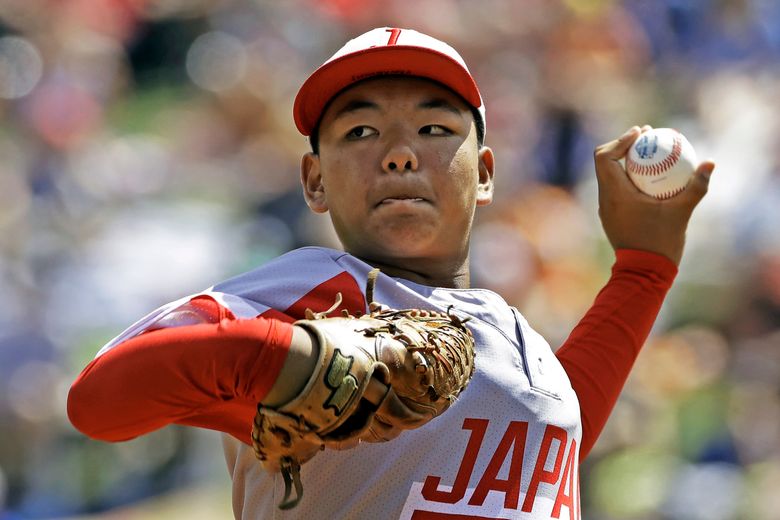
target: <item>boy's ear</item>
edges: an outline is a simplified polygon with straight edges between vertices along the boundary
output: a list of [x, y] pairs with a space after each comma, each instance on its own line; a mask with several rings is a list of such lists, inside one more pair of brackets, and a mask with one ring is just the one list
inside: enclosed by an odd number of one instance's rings
[[479, 175], [477, 193], [477, 205], [486, 205], [491, 203], [493, 199], [494, 187], [493, 179], [494, 175], [494, 157], [492, 149], [484, 145], [479, 151]]
[[302, 157], [301, 166], [301, 181], [304, 197], [308, 206], [316, 213], [324, 213], [328, 211], [327, 201], [321, 175], [319, 155], [309, 152]]

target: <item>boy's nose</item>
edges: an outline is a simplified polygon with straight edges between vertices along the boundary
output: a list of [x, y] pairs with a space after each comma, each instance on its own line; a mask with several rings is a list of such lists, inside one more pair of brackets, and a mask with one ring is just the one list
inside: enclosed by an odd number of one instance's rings
[[398, 145], [390, 149], [383, 160], [383, 168], [386, 173], [409, 171], [416, 171], [418, 167], [417, 157], [411, 148], [407, 145]]

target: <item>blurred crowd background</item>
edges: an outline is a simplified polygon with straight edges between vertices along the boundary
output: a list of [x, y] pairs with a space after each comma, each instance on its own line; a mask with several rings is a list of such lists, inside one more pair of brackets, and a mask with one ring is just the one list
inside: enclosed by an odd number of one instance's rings
[[678, 128], [703, 157], [717, 161], [709, 195], [695, 212], [679, 276], [615, 412], [581, 474], [583, 519], [780, 520], [780, 95], [780, 3], [773, 0], [243, 0], [0, 0], [0, 469], [0, 518], [231, 518], [229, 483], [217, 433], [174, 427], [115, 446], [87, 440], [71, 427], [64, 412], [68, 386], [104, 343], [157, 305], [199, 290], [304, 244], [338, 246], [327, 218], [310, 215], [299, 192], [298, 164], [308, 146], [290, 118], [293, 98], [303, 79], [348, 39], [378, 25], [416, 28], [450, 42], [464, 55], [483, 92], [487, 108], [487, 141], [497, 156], [497, 201], [479, 212], [472, 253], [474, 284], [496, 290], [520, 309], [553, 346], [561, 344], [607, 279], [613, 256], [598, 222], [592, 149], [636, 124]]

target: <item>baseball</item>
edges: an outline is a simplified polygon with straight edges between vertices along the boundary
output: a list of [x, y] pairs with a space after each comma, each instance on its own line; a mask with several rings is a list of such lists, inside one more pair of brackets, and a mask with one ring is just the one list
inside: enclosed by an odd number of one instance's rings
[[679, 193], [685, 188], [692, 177], [698, 163], [695, 151], [689, 141], [679, 131], [669, 128], [656, 128], [642, 133], [632, 145], [626, 158], [626, 171], [630, 178], [639, 190], [658, 199], [667, 199]]

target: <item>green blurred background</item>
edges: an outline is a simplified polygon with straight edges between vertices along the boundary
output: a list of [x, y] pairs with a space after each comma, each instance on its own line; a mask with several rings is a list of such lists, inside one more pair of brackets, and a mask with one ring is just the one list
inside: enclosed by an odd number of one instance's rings
[[702, 157], [718, 161], [709, 194], [694, 215], [678, 279], [601, 440], [581, 468], [583, 519], [780, 520], [780, 33], [780, 3], [773, 0], [413, 0], [255, 0], [0, 0], [0, 514], [0, 519], [53, 518], [231, 518], [229, 480], [216, 433], [173, 426], [127, 443], [105, 444], [83, 438], [68, 423], [64, 406], [70, 383], [103, 344], [147, 311], [305, 244], [337, 246], [328, 220], [308, 213], [298, 189], [298, 163], [308, 144], [291, 123], [292, 99], [304, 78], [349, 38], [377, 26], [413, 27], [448, 41], [464, 55], [483, 92], [487, 108], [487, 141], [497, 156], [497, 201], [479, 212], [472, 253], [475, 285], [494, 289], [519, 308], [552, 345], [560, 345], [607, 278], [613, 256], [598, 223], [592, 149], [637, 123], [683, 131]]

